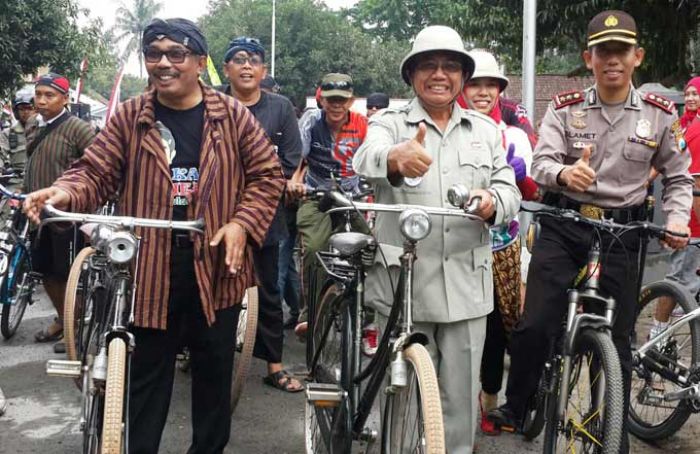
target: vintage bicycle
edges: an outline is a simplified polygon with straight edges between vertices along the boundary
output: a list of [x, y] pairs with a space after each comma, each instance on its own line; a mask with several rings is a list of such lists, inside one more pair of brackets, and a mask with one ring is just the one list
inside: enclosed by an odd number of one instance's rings
[[69, 284], [78, 296], [69, 299], [71, 306], [64, 322], [70, 334], [66, 333], [68, 360], [49, 360], [46, 367], [48, 375], [75, 378], [82, 392], [80, 428], [83, 433], [83, 454], [121, 454], [128, 451], [128, 420], [129, 358], [135, 346], [135, 339], [130, 329], [134, 319], [134, 301], [138, 270], [133, 264], [138, 262], [140, 239], [133, 230], [137, 227], [179, 230], [203, 234], [203, 220], [191, 221], [156, 220], [118, 216], [107, 216], [65, 212], [48, 205], [44, 209], [45, 217], [41, 224], [64, 222], [94, 225], [90, 234], [92, 247], [84, 249], [78, 256], [71, 271], [72, 280]]
[[427, 341], [424, 335], [413, 331], [412, 312], [413, 265], [416, 258], [416, 244], [431, 233], [431, 216], [453, 216], [479, 222], [484, 222], [470, 213], [478, 207], [474, 203], [466, 209], [452, 209], [407, 205], [391, 205], [355, 202], [338, 191], [330, 191], [336, 206], [329, 212], [399, 212], [400, 231], [405, 239], [401, 256], [401, 271], [394, 295], [394, 301], [376, 353], [366, 365], [362, 363], [360, 342], [364, 316], [363, 306], [365, 270], [373, 264], [375, 254], [382, 254], [382, 248], [371, 235], [355, 232], [335, 233], [330, 240], [330, 252], [318, 252], [317, 258], [331, 278], [323, 292], [318, 305], [310, 311], [309, 341], [313, 350], [309, 367], [311, 380], [306, 389], [305, 437], [307, 453], [349, 453], [355, 440], [372, 444], [379, 438], [378, 432], [367, 425], [375, 400], [383, 388], [385, 395], [384, 412], [381, 424], [381, 449], [383, 453], [415, 452], [445, 453], [442, 410], [435, 368], [424, 345]]

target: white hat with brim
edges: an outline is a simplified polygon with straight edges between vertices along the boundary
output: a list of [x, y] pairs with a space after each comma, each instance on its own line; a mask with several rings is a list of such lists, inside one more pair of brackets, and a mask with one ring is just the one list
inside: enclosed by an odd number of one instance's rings
[[505, 90], [509, 83], [509, 79], [504, 75], [502, 73], [494, 56], [489, 52], [482, 50], [473, 50], [468, 54], [470, 54], [475, 63], [474, 71], [470, 79], [472, 81], [479, 78], [490, 78], [498, 80], [501, 92]]
[[461, 58], [465, 70], [470, 76], [474, 70], [474, 60], [465, 49], [463, 41], [457, 32], [453, 29], [446, 26], [436, 25], [427, 27], [422, 30], [417, 34], [410, 52], [405, 56], [400, 65], [400, 72], [403, 79], [409, 86], [411, 84], [408, 72], [412, 62], [417, 56], [434, 52], [448, 52], [456, 54]]

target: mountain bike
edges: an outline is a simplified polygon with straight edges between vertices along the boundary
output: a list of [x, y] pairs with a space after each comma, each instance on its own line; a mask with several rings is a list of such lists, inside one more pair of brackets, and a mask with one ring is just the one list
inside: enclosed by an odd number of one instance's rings
[[310, 312], [309, 342], [314, 346], [309, 368], [311, 381], [306, 390], [305, 436], [307, 453], [351, 453], [353, 440], [374, 443], [380, 435], [366, 425], [376, 398], [382, 388], [385, 394], [381, 427], [381, 449], [383, 453], [415, 452], [444, 453], [445, 447], [442, 409], [435, 369], [426, 347], [427, 339], [424, 335], [413, 331], [412, 306], [413, 265], [416, 259], [416, 244], [430, 234], [432, 216], [454, 216], [480, 222], [484, 221], [469, 213], [477, 207], [473, 204], [469, 210], [354, 202], [339, 192], [332, 190], [330, 194], [337, 206], [328, 212], [399, 212], [399, 228], [404, 238], [400, 277], [395, 289], [393, 304], [376, 353], [365, 366], [361, 360], [361, 331], [364, 316], [363, 307], [365, 270], [374, 263], [374, 253], [383, 254], [381, 247], [371, 235], [355, 232], [336, 233], [330, 237], [330, 252], [317, 252], [317, 258], [331, 279], [325, 288], [318, 304]]
[[530, 244], [535, 238], [539, 218], [546, 217], [565, 222], [573, 222], [590, 226], [594, 232], [589, 250], [587, 264], [568, 293], [568, 311], [559, 334], [551, 339], [548, 356], [536, 391], [528, 405], [522, 430], [527, 439], [534, 439], [545, 428], [544, 453], [572, 452], [619, 453], [622, 434], [624, 396], [622, 375], [618, 356], [612, 340], [611, 330], [615, 307], [615, 299], [602, 297], [599, 293], [599, 279], [604, 271], [601, 259], [602, 236], [608, 234], [618, 238], [626, 233], [643, 231], [652, 236], [663, 237], [668, 231], [645, 220], [619, 224], [607, 219], [587, 217], [576, 211], [556, 208], [526, 202], [522, 204], [522, 210], [534, 213], [535, 219], [528, 235]]
[[[16, 333], [28, 305], [33, 303], [33, 292], [40, 279], [40, 275], [32, 271], [31, 255], [30, 251], [31, 243], [29, 236], [29, 221], [21, 210], [20, 205], [25, 196], [13, 193], [0, 184], [0, 192], [9, 205], [9, 210], [0, 234], [0, 302], [2, 306], [0, 317], [0, 331], [5, 339], [9, 339]], [[0, 178], [11, 178], [15, 175], [5, 175]]]
[[[651, 441], [667, 438], [676, 433], [685, 423], [691, 414], [700, 412], [700, 316], [700, 309], [686, 288], [675, 282], [664, 279], [647, 285], [642, 289], [639, 300], [639, 312], [635, 325], [637, 348], [633, 349], [633, 370], [628, 423], [630, 432], [642, 440]], [[668, 326], [659, 330], [656, 320], [658, 312], [664, 312], [670, 317]], [[689, 247], [700, 247], [699, 240], [691, 240]]]
[[129, 372], [130, 358], [135, 346], [135, 339], [130, 329], [134, 319], [135, 286], [138, 281], [138, 258], [141, 240], [134, 232], [134, 227], [169, 229], [203, 233], [203, 221], [176, 221], [62, 212], [47, 204], [42, 225], [55, 222], [94, 223], [90, 236], [92, 247], [83, 249], [74, 262], [69, 278], [69, 306], [64, 323], [71, 333], [65, 338], [69, 360], [48, 360], [47, 373], [52, 376], [70, 377], [77, 381], [82, 392], [80, 428], [83, 433], [83, 454], [120, 454], [128, 452]]

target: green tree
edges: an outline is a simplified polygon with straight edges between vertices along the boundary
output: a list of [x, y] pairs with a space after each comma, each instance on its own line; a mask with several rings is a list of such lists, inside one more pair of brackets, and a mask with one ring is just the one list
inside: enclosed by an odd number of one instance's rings
[[52, 70], [66, 75], [72, 79], [78, 76], [80, 63], [84, 57], [99, 63], [103, 55], [104, 44], [100, 38], [101, 23], [93, 22], [81, 30], [76, 21], [81, 13], [74, 0], [3, 0], [0, 18], [0, 84], [0, 96], [7, 96], [21, 84], [23, 75], [32, 74], [41, 66], [48, 65]]
[[[373, 91], [383, 91], [393, 96], [404, 96], [409, 93], [398, 74], [398, 66], [409, 44], [392, 39], [380, 41], [352, 24], [342, 14], [329, 10], [322, 2], [310, 0], [277, 0], [277, 23], [275, 75], [284, 93], [299, 105], [305, 97], [313, 94], [322, 76], [329, 72], [345, 72], [352, 75], [357, 96], [364, 96]], [[224, 54], [231, 39], [236, 36], [245, 35], [259, 38], [268, 52], [266, 56], [269, 65], [271, 42], [271, 3], [252, 0], [219, 0], [211, 3], [209, 14], [200, 21], [208, 40], [211, 55], [220, 73]]]
[[117, 16], [115, 21], [116, 41], [119, 42], [126, 40], [126, 46], [122, 55], [122, 58], [125, 62], [135, 51], [138, 57], [140, 76], [143, 77], [143, 56], [141, 50], [141, 39], [145, 28], [162, 8], [162, 4], [155, 0], [133, 0], [132, 7], [128, 8], [122, 3], [116, 12]]

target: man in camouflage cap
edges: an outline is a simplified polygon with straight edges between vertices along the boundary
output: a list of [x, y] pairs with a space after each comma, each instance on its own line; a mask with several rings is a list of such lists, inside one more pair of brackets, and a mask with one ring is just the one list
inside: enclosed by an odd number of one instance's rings
[[[693, 181], [688, 173], [689, 157], [677, 144], [677, 116], [672, 102], [654, 94], [638, 92], [632, 84], [633, 71], [643, 62], [644, 49], [640, 47], [636, 24], [630, 15], [621, 11], [604, 11], [589, 22], [587, 46], [582, 58], [595, 77], [595, 85], [585, 90], [561, 93], [555, 96], [543, 120], [532, 166], [533, 177], [548, 193], [544, 203], [579, 211], [586, 216], [610, 218], [621, 224], [648, 218], [644, 203], [647, 192], [647, 183], [652, 166], [664, 174], [663, 209], [669, 230], [687, 235]], [[548, 338], [555, 338], [566, 310], [567, 292], [582, 265], [586, 263], [588, 250], [593, 233], [590, 227], [574, 223], [542, 219], [540, 235], [534, 247], [530, 269], [524, 314], [513, 333], [510, 348], [512, 360], [507, 390], [507, 403], [489, 414], [496, 424], [517, 427], [522, 420], [528, 399], [535, 392], [548, 347]], [[602, 236], [602, 250], [606, 252], [603, 273], [600, 278], [601, 293], [616, 299], [616, 316], [613, 327], [613, 341], [619, 354], [625, 388], [624, 422], [627, 414], [632, 363], [630, 334], [634, 326], [638, 271], [635, 260], [641, 244], [639, 233], [629, 232], [617, 240], [610, 235]], [[603, 427], [598, 418], [583, 418], [580, 422], [588, 434], [603, 433], [605, 443], [614, 437], [615, 428]], [[665, 242], [674, 249], [686, 245], [686, 238], [669, 235]], [[628, 451], [626, 428], [622, 428], [620, 452]]]

